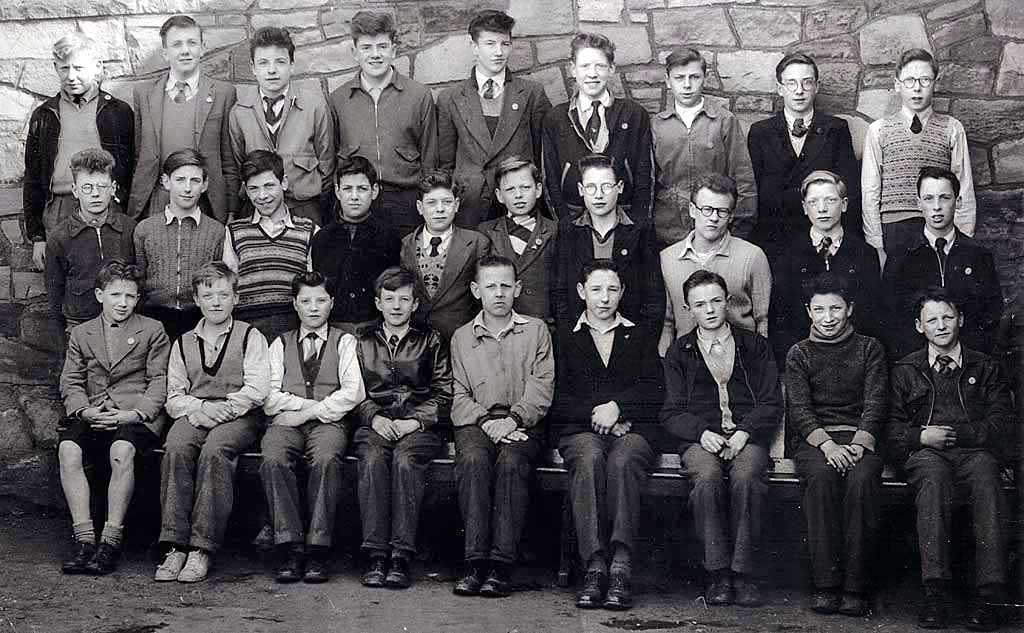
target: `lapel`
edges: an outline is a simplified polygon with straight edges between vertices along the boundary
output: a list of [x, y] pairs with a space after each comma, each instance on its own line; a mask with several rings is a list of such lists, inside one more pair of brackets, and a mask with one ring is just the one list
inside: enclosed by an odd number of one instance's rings
[[[257, 90], [248, 105], [252, 109], [260, 132], [264, 138], [268, 147], [276, 148], [275, 144], [273, 143], [268, 131], [262, 99], [257, 88]], [[282, 111], [282, 117], [286, 114]], [[281, 127], [278, 133], [280, 136]], [[282, 129], [284, 124], [282, 121]]]
[[119, 356], [115, 358], [110, 359], [110, 369], [113, 370], [126, 356], [132, 352], [139, 343], [140, 335], [142, 331], [142, 324], [140, 320], [133, 315], [128, 321], [121, 326], [120, 336], [127, 337], [122, 348], [119, 351]]
[[[433, 300], [432, 304], [437, 305], [444, 296], [455, 284], [466, 263], [475, 252], [475, 245], [470, 241], [467, 230], [455, 226], [448, 249], [443, 273]], [[415, 260], [415, 241], [414, 243], [413, 257]]]
[[800, 159], [801, 162], [809, 163], [813, 163], [816, 158], [822, 151], [826, 142], [828, 133], [831, 126], [827, 118], [828, 115], [816, 111], [812, 119], [809, 132], [806, 139]]
[[[623, 355], [627, 353], [627, 349], [634, 344], [634, 333], [635, 327], [627, 327], [621, 325], [615, 329], [613, 348], [609, 359], [608, 370], [611, 371], [619, 366], [623, 359]], [[635, 376], [630, 377], [635, 379]]]
[[612, 255], [612, 259], [616, 261], [621, 261], [632, 256], [635, 251], [640, 235], [641, 224], [636, 223], [631, 225], [620, 224], [615, 230], [615, 234], [614, 247]]
[[585, 325], [573, 333], [573, 340], [580, 354], [577, 356], [582, 356], [594, 370], [603, 372], [607, 370], [601, 359], [595, 344], [586, 326]]
[[485, 151], [493, 144], [485, 119], [477, 90], [475, 77], [475, 73], [462, 82], [461, 90], [456, 93], [456, 99], [458, 110], [462, 114], [465, 125], [470, 134]]
[[[551, 238], [551, 232], [548, 225], [543, 217], [538, 214], [537, 223], [529, 239], [525, 250], [518, 258], [517, 264], [520, 274], [535, 263], [543, 251], [545, 245]], [[508, 242], [507, 231], [507, 227], [502, 223], [501, 231], [507, 236], [505, 238]]]
[[102, 367], [108, 372], [111, 370], [112, 365], [108, 356], [103, 333], [103, 326], [101, 317], [97, 317], [84, 324], [86, 336], [86, 342], [93, 357], [97, 359]]
[[196, 105], [196, 113], [194, 133], [195, 143], [197, 147], [203, 130], [214, 104], [216, 97], [213, 84], [205, 75], [201, 74], [197, 86], [197, 94], [195, 98], [199, 100]]
[[510, 141], [519, 125], [522, 116], [525, 109], [522, 96], [524, 91], [522, 82], [514, 78], [505, 83], [502, 109], [497, 127], [489, 145], [489, 158], [498, 154]]
[[780, 111], [775, 116], [773, 128], [775, 133], [772, 135], [772, 139], [776, 146], [776, 150], [777, 156], [782, 160], [784, 165], [788, 165], [787, 174], [787, 178], [798, 158], [792, 146], [789, 133], [788, 124], [785, 117], [784, 112]]
[[145, 94], [148, 101], [147, 106], [150, 114], [149, 121], [153, 129], [154, 138], [159, 139], [162, 131], [162, 117], [164, 108], [165, 88], [169, 75], [165, 73], [155, 79]]
[[622, 128], [618, 122], [620, 118], [624, 113], [624, 109], [617, 106], [621, 98], [616, 97], [612, 102], [611, 106], [605, 109], [606, 124], [608, 129], [609, 145], [613, 136], [621, 129], [625, 132], [627, 128]]

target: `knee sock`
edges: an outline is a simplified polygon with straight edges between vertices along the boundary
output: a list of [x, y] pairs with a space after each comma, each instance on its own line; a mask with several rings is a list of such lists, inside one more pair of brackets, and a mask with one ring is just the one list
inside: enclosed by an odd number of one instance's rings
[[611, 574], [623, 574], [627, 576], [631, 575], [631, 554], [629, 548], [621, 544], [616, 545], [610, 568]]
[[73, 537], [76, 542], [95, 544], [96, 540], [93, 523], [90, 519], [89, 521], [73, 524]]
[[599, 551], [592, 556], [588, 562], [587, 569], [588, 572], [596, 571], [603, 573], [607, 573], [607, 563], [603, 552]]
[[106, 543], [114, 547], [120, 547], [122, 543], [123, 533], [123, 526], [116, 526], [106, 522], [104, 525], [101, 536], [101, 542]]

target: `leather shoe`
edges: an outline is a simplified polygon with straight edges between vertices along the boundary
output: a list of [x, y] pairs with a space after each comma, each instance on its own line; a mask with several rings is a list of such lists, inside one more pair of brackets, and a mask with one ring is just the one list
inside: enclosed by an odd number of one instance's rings
[[999, 629], [999, 622], [997, 613], [994, 607], [983, 602], [974, 602], [964, 617], [963, 623], [966, 628], [973, 631], [993, 631]]
[[708, 605], [717, 606], [725, 606], [733, 604], [735, 600], [735, 593], [730, 578], [721, 578], [713, 581], [708, 588], [705, 596], [705, 600]]
[[483, 584], [480, 588], [480, 595], [492, 598], [499, 598], [508, 597], [512, 592], [511, 583], [508, 572], [496, 567], [491, 570]]
[[62, 573], [71, 575], [88, 573], [87, 568], [96, 552], [96, 545], [92, 543], [76, 542], [74, 555], [63, 563], [61, 568]]
[[735, 602], [738, 605], [744, 607], [760, 607], [763, 603], [758, 585], [752, 581], [744, 579], [745, 580], [734, 580]]
[[946, 607], [946, 602], [941, 595], [928, 595], [918, 615], [918, 627], [928, 629], [942, 629], [947, 628], [949, 619]]
[[282, 583], [293, 583], [298, 582], [303, 579], [304, 572], [303, 557], [300, 552], [293, 550], [289, 550], [286, 560], [277, 570], [276, 581]]
[[863, 595], [850, 592], [844, 592], [842, 596], [842, 600], [838, 610], [840, 614], [853, 617], [862, 617], [866, 615], [868, 611], [868, 605]]
[[362, 577], [361, 581], [364, 586], [374, 588], [380, 588], [385, 587], [385, 583], [387, 572], [387, 558], [383, 556], [375, 556], [371, 557], [366, 571]]
[[605, 590], [608, 583], [607, 574], [604, 572], [591, 570], [586, 572], [581, 590], [577, 595], [576, 604], [577, 608], [590, 609], [602, 607]]
[[454, 595], [471, 596], [479, 595], [483, 580], [483, 570], [475, 565], [471, 564], [464, 577], [457, 581], [453, 589]]
[[609, 586], [603, 604], [604, 609], [620, 611], [630, 609], [633, 605], [631, 590], [631, 581], [629, 575], [622, 573], [617, 573], [613, 572], [610, 576]]
[[308, 584], [318, 584], [327, 582], [329, 579], [329, 574], [327, 568], [327, 561], [318, 557], [314, 557], [310, 559], [303, 577], [303, 581]]
[[111, 573], [116, 570], [120, 555], [120, 548], [108, 543], [100, 543], [93, 557], [86, 566], [86, 573], [93, 575], [106, 575]]
[[823, 589], [815, 592], [812, 598], [812, 604], [811, 608], [814, 612], [828, 615], [836, 613], [840, 606], [840, 599], [839, 595], [835, 590], [829, 589]]
[[391, 562], [391, 567], [385, 579], [385, 585], [390, 588], [401, 589], [407, 588], [411, 585], [410, 572], [410, 564], [408, 560], [402, 557], [392, 557]]

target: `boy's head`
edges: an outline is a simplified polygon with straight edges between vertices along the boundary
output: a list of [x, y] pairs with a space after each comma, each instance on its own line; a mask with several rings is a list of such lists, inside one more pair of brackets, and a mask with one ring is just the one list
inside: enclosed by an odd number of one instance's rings
[[698, 326], [705, 330], [715, 330], [723, 326], [726, 322], [726, 310], [729, 294], [727, 285], [723, 277], [716, 273], [705, 270], [699, 270], [691, 274], [683, 284], [683, 295], [686, 307], [693, 315]]
[[804, 282], [802, 287], [806, 309], [814, 330], [825, 339], [833, 338], [844, 332], [853, 312], [854, 304], [851, 297], [851, 287], [847, 277], [829, 272], [825, 272]]
[[817, 93], [819, 75], [817, 65], [811, 57], [803, 53], [796, 52], [785, 55], [776, 67], [777, 92], [783, 99], [785, 109], [792, 115], [801, 117], [813, 111], [814, 101]]
[[208, 323], [212, 325], [219, 325], [228, 321], [237, 302], [237, 292], [238, 274], [221, 261], [211, 261], [198, 269], [193, 275], [192, 280], [193, 298]]
[[694, 231], [706, 241], [715, 242], [723, 237], [729, 228], [738, 194], [735, 181], [729, 176], [712, 172], [705, 172], [697, 177], [691, 185], [689, 210], [690, 216], [694, 221]]
[[247, 195], [257, 212], [264, 217], [269, 217], [283, 204], [285, 192], [288, 186], [282, 158], [274, 152], [267, 150], [254, 150], [247, 155], [241, 167], [241, 176]]
[[476, 66], [487, 75], [494, 76], [505, 70], [512, 50], [512, 31], [516, 20], [503, 12], [495, 10], [484, 10], [475, 14], [471, 20], [468, 29], [471, 38]]
[[700, 52], [692, 48], [682, 48], [672, 52], [665, 61], [666, 85], [672, 92], [675, 103], [684, 108], [694, 107], [698, 105], [702, 98], [702, 90], [707, 71], [707, 64]]
[[514, 155], [500, 162], [495, 173], [495, 177], [497, 184], [495, 191], [496, 198], [506, 207], [511, 215], [520, 216], [532, 214], [542, 193], [542, 186], [539, 169], [530, 161]]
[[75, 97], [86, 95], [94, 88], [98, 88], [103, 76], [102, 56], [95, 41], [78, 32], [74, 32], [56, 41], [52, 48], [54, 68], [60, 80], [61, 88], [68, 96]]
[[438, 170], [427, 173], [420, 181], [418, 187], [417, 211], [422, 218], [428, 231], [435, 235], [446, 232], [453, 224], [458, 210], [461, 187], [454, 181], [450, 172]]
[[113, 180], [112, 174], [115, 163], [114, 157], [106, 150], [96, 147], [83, 149], [71, 156], [70, 169], [73, 178], [72, 193], [78, 201], [83, 212], [92, 215], [100, 215], [108, 210], [116, 186]]
[[615, 53], [615, 45], [611, 40], [602, 34], [592, 33], [579, 33], [573, 39], [571, 45], [571, 59], [570, 70], [575, 80], [577, 88], [580, 92], [592, 99], [599, 97], [605, 92], [609, 81], [615, 69], [614, 59]]
[[288, 87], [293, 66], [295, 46], [288, 31], [278, 27], [268, 26], [257, 29], [250, 41], [250, 52], [252, 69], [260, 89], [266, 96], [275, 97], [284, 93]]
[[208, 187], [207, 170], [205, 158], [197, 150], [190, 148], [184, 148], [172, 152], [163, 163], [161, 181], [164, 188], [169, 192], [170, 204], [174, 208], [190, 212], [198, 206], [201, 197]]
[[101, 304], [103, 318], [110, 323], [122, 323], [131, 317], [139, 299], [142, 286], [142, 275], [139, 268], [124, 261], [116, 259], [104, 264], [98, 273], [96, 282], [95, 293], [97, 301]]
[[958, 303], [945, 288], [937, 287], [928, 287], [918, 297], [915, 303], [915, 327], [926, 339], [931, 345], [940, 350], [951, 351], [959, 341], [959, 335], [964, 319]]
[[412, 316], [419, 307], [419, 303], [416, 293], [416, 278], [414, 273], [404, 268], [398, 267], [390, 267], [383, 271], [376, 279], [374, 284], [375, 296], [375, 306], [381, 313], [385, 323], [392, 328], [401, 328], [410, 323]]
[[915, 48], [903, 52], [898, 60], [894, 85], [900, 96], [903, 106], [913, 113], [919, 113], [928, 109], [931, 105], [935, 82], [938, 76], [938, 67], [931, 53], [923, 49]]
[[959, 196], [960, 190], [960, 181], [952, 171], [944, 168], [928, 166], [921, 169], [917, 180], [918, 206], [924, 217], [926, 229], [934, 235], [940, 236], [948, 233], [954, 221], [956, 209], [962, 203]]
[[508, 317], [512, 312], [514, 300], [521, 293], [521, 283], [517, 277], [517, 269], [513, 261], [500, 255], [485, 255], [476, 262], [475, 278], [470, 284], [470, 289], [474, 297], [480, 300], [482, 309], [486, 316], [501, 319]]
[[594, 259], [583, 266], [576, 288], [579, 297], [584, 301], [588, 317], [590, 321], [606, 322], [614, 319], [625, 290], [617, 264], [612, 259]]
[[352, 222], [359, 222], [369, 216], [372, 203], [378, 197], [380, 190], [377, 171], [371, 162], [365, 157], [357, 155], [351, 157], [339, 159], [335, 173], [336, 182], [335, 189], [335, 194], [338, 200], [343, 219]]
[[176, 78], [185, 79], [191, 77], [198, 71], [200, 62], [204, 49], [203, 37], [201, 28], [192, 17], [185, 15], [174, 15], [167, 19], [160, 28], [160, 33], [162, 45], [162, 56], [170, 65], [171, 72]]
[[391, 69], [397, 47], [397, 31], [391, 14], [381, 12], [361, 11], [352, 16], [350, 29], [352, 37], [354, 55], [364, 76], [373, 79], [382, 80]]
[[804, 179], [801, 185], [801, 190], [804, 212], [813, 226], [822, 232], [827, 233], [839, 226], [848, 206], [847, 188], [843, 179], [836, 174], [826, 170], [814, 170]]
[[618, 205], [618, 198], [624, 187], [622, 180], [617, 176], [615, 163], [610, 157], [600, 154], [592, 154], [581, 158], [578, 162], [578, 169], [581, 181], [577, 184], [579, 193], [583, 199], [587, 212], [596, 217], [603, 217], [616, 212]]
[[334, 292], [333, 284], [317, 271], [299, 273], [293, 277], [291, 284], [291, 288], [293, 299], [293, 305], [297, 313], [301, 325], [310, 330], [317, 330], [327, 322], [334, 304], [333, 298]]

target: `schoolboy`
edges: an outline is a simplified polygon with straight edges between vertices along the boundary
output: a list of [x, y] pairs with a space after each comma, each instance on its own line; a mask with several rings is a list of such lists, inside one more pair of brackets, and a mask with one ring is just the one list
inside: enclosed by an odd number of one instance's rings
[[161, 465], [161, 522], [160, 543], [169, 549], [155, 574], [155, 581], [201, 582], [206, 578], [223, 539], [234, 499], [234, 477], [239, 454], [255, 446], [264, 423], [260, 408], [269, 391], [269, 364], [266, 338], [254, 327], [231, 316], [237, 300], [238, 274], [221, 262], [212, 262], [199, 269], [192, 278], [193, 297], [203, 316], [195, 328], [178, 339], [172, 347], [167, 370], [167, 415], [174, 420], [165, 443], [165, 453]]
[[136, 261], [144, 277], [142, 313], [163, 323], [169, 338], [173, 341], [196, 325], [201, 315], [194, 301], [190, 281], [198, 267], [222, 257], [225, 228], [219, 221], [201, 212], [200, 201], [210, 182], [206, 159], [194, 149], [184, 148], [172, 152], [163, 163], [161, 182], [168, 201], [162, 212], [143, 219], [136, 227], [133, 236]]
[[877, 339], [857, 333], [851, 318], [856, 308], [852, 285], [846, 276], [827, 271], [804, 282], [805, 308], [811, 322], [808, 336], [790, 348], [786, 360], [787, 425], [795, 442], [794, 459], [803, 484], [802, 504], [807, 526], [815, 591], [811, 609], [824, 614], [838, 613], [861, 618], [867, 611], [866, 593], [870, 588], [870, 568], [877, 543], [881, 504], [882, 447], [887, 419], [888, 377], [886, 353]]
[[[118, 259], [104, 265], [97, 276], [94, 296], [102, 307], [101, 315], [73, 329], [61, 377], [60, 387], [67, 416], [59, 423], [58, 456], [62, 488], [69, 507], [76, 546], [74, 556], [61, 566], [64, 574], [109, 574], [115, 570], [120, 556], [124, 520], [134, 489], [135, 459], [159, 446], [166, 419], [162, 410], [166, 395], [166, 370], [169, 342], [160, 323], [134, 313], [141, 289], [141, 276], [138, 269]], [[84, 468], [85, 461], [109, 461], [110, 477], [107, 493], [107, 513], [98, 548], [91, 515], [90, 488]]]
[[391, 223], [403, 237], [415, 229], [419, 221], [414, 213], [418, 183], [427, 173], [436, 168], [438, 160], [437, 117], [433, 96], [429, 88], [401, 74], [393, 65], [399, 42], [394, 18], [389, 13], [360, 11], [350, 19], [353, 53], [360, 69], [357, 75], [330, 93], [330, 104], [337, 122], [337, 143], [339, 157], [350, 157], [358, 153], [373, 158], [380, 180], [380, 193], [374, 203], [374, 212]]
[[904, 468], [915, 497], [922, 575], [926, 597], [917, 622], [924, 628], [943, 628], [948, 624], [952, 574], [950, 545], [954, 502], [966, 502], [972, 512], [974, 560], [972, 604], [961, 621], [970, 630], [989, 631], [999, 627], [997, 610], [1005, 588], [1010, 539], [1004, 527], [1010, 515], [1000, 472], [1017, 458], [1017, 420], [1013, 412], [1008, 386], [998, 361], [963, 344], [958, 335], [965, 319], [953, 295], [944, 288], [927, 288], [914, 308], [916, 330], [923, 334], [928, 344], [894, 364], [892, 375], [891, 414], [891, 462]]
[[516, 21], [504, 12], [486, 9], [473, 15], [468, 27], [475, 64], [470, 78], [441, 92], [437, 98], [439, 167], [453, 171], [454, 177], [464, 188], [457, 223], [462, 226], [476, 230], [480, 223], [503, 215], [498, 196], [500, 163], [515, 156], [541, 164], [541, 129], [544, 116], [551, 106], [543, 86], [537, 82], [512, 76], [507, 67], [513, 50], [512, 32]]
[[377, 172], [370, 160], [357, 154], [349, 158], [340, 158], [336, 170], [335, 194], [338, 201], [338, 213], [334, 220], [315, 235], [311, 247], [312, 268], [326, 277], [334, 286], [333, 306], [330, 317], [330, 324], [354, 335], [361, 328], [374, 323], [380, 316], [374, 304], [374, 282], [382, 271], [399, 263], [401, 240], [396, 229], [371, 208], [380, 191], [380, 185]]
[[[33, 246], [33, 262], [38, 269], [43, 270], [48, 234], [64, 219], [77, 213], [78, 203], [73, 191], [74, 178], [70, 167], [71, 158], [80, 151], [92, 147], [104, 149], [114, 157], [111, 186], [117, 187], [111, 196], [124, 208], [132, 184], [132, 162], [135, 140], [133, 113], [129, 105], [102, 90], [103, 66], [97, 43], [81, 33], [76, 32], [58, 39], [53, 46], [53, 64], [60, 82], [60, 93], [44, 101], [32, 112], [26, 138], [23, 195], [25, 237]], [[93, 288], [90, 280], [85, 292]]]
[[[257, 29], [249, 42], [251, 64], [258, 86], [258, 92], [252, 95], [241, 95], [229, 114], [229, 134], [234, 162], [240, 172], [249, 154], [257, 149], [275, 152], [283, 159], [289, 183], [286, 202], [294, 216], [308, 219], [321, 226], [333, 217], [333, 177], [335, 165], [334, 123], [328, 104], [319, 90], [307, 90], [291, 84], [295, 46], [287, 30], [270, 26]], [[241, 185], [245, 187], [243, 174]]]
[[863, 198], [863, 228], [865, 241], [877, 249], [883, 266], [887, 255], [897, 257], [916, 243], [923, 222], [916, 198], [915, 184], [921, 168], [929, 166], [952, 170], [962, 185], [962, 200], [955, 213], [955, 225], [964, 234], [973, 237], [976, 220], [976, 202], [966, 134], [960, 121], [951, 116], [934, 112], [932, 101], [939, 68], [932, 54], [922, 49], [909, 49], [902, 53], [897, 63], [894, 84], [902, 103], [901, 110], [870, 123], [864, 142], [861, 178]]
[[684, 474], [693, 483], [688, 504], [704, 549], [703, 564], [711, 579], [704, 597], [708, 605], [758, 606], [763, 601], [754, 578], [757, 568], [753, 553], [760, 542], [762, 513], [767, 490], [764, 475], [769, 463], [768, 449], [775, 430], [782, 423], [783, 407], [778, 375], [769, 343], [763, 336], [728, 323], [726, 306], [730, 299], [725, 279], [716, 273], [700, 269], [685, 280], [682, 295], [697, 324], [695, 329], [672, 343], [664, 358], [666, 398], [659, 417], [664, 428], [678, 441]]
[[519, 313], [553, 323], [549, 294], [549, 280], [555, 256], [554, 246], [558, 227], [557, 222], [544, 216], [539, 209], [542, 193], [539, 171], [535, 164], [517, 156], [511, 156], [499, 163], [493, 174], [497, 184], [494, 193], [495, 199], [505, 207], [507, 215], [481, 224], [478, 230], [490, 240], [492, 252], [515, 262], [522, 291], [514, 300], [514, 308]]
[[549, 418], [552, 432], [569, 473], [569, 491], [580, 560], [586, 571], [575, 605], [580, 608], [629, 609], [632, 605], [631, 563], [639, 521], [640, 499], [659, 438], [658, 415], [663, 399], [661, 366], [656, 355], [656, 340], [618, 312], [619, 302], [628, 289], [623, 285], [615, 263], [604, 258], [587, 263], [580, 273], [576, 289], [586, 306], [574, 325], [564, 324], [556, 332], [556, 395]]
[[207, 187], [199, 199], [199, 208], [222, 223], [237, 215], [239, 199], [238, 166], [233, 159], [229, 137], [229, 113], [237, 98], [235, 86], [202, 73], [201, 59], [205, 51], [202, 29], [191, 16], [173, 14], [160, 28], [162, 58], [169, 66], [168, 72], [137, 85], [133, 91], [133, 105], [138, 141], [135, 146], [133, 187], [127, 214], [138, 220], [163, 213], [168, 201], [168, 190], [163, 184], [161, 167], [175, 151], [189, 149], [201, 152], [208, 164]]
[[471, 291], [483, 308], [471, 321], [458, 329], [452, 338], [451, 351], [454, 388], [451, 419], [455, 428], [456, 476], [460, 509], [464, 525], [467, 574], [453, 586], [456, 595], [508, 596], [512, 591], [511, 578], [528, 507], [530, 473], [543, 445], [543, 420], [551, 404], [554, 389], [555, 367], [550, 335], [543, 321], [514, 312], [513, 299], [521, 291], [514, 262], [501, 256], [489, 255], [478, 259]]
[[[608, 83], [615, 72], [615, 45], [608, 37], [595, 33], [579, 33], [572, 39], [570, 71], [576, 83], [576, 90], [568, 103], [552, 107], [544, 117], [542, 143], [545, 199], [550, 213], [557, 218], [571, 218], [579, 215], [584, 209], [583, 195], [579, 188], [582, 176], [578, 166], [581, 159], [592, 154], [602, 154], [613, 160], [622, 171], [621, 206], [632, 220], [650, 219], [653, 205], [655, 172], [650, 119], [649, 113], [636, 101], [612, 96]], [[574, 280], [576, 268], [570, 278]]]
[[376, 306], [383, 318], [376, 326], [359, 332], [357, 351], [367, 397], [356, 409], [357, 428], [353, 438], [358, 464], [358, 494], [363, 533], [362, 548], [368, 553], [368, 564], [361, 583], [368, 587], [408, 588], [411, 584], [410, 563], [416, 552], [416, 537], [426, 472], [430, 460], [438, 456], [446, 445], [438, 432], [444, 426], [452, 398], [452, 374], [448, 342], [433, 329], [412, 321], [417, 306], [415, 273], [395, 266], [384, 271], [375, 282]]
[[734, 233], [745, 239], [751, 234], [757, 221], [757, 194], [745, 135], [737, 118], [728, 110], [704, 98], [703, 87], [707, 74], [707, 62], [698, 50], [691, 48], [682, 48], [671, 52], [665, 62], [665, 83], [672, 95], [672, 102], [668, 108], [654, 116], [651, 123], [657, 172], [654, 218], [659, 247], [665, 247], [684, 239], [693, 227], [685, 210], [689, 208], [691, 184], [696, 177], [708, 171], [729, 175], [737, 183], [738, 197], [734, 213]]
[[[317, 272], [297, 274], [292, 282], [293, 304], [299, 318], [299, 328], [278, 337], [269, 347], [270, 387], [263, 409], [269, 423], [261, 442], [262, 459], [260, 473], [274, 530], [274, 540], [286, 558], [275, 575], [278, 582], [322, 583], [328, 580], [328, 554], [332, 541], [341, 482], [342, 461], [348, 441], [348, 414], [366, 398], [356, 352], [356, 340], [351, 335], [328, 325], [333, 293], [329, 282]], [[300, 460], [304, 462], [307, 473], [305, 501], [308, 509], [308, 529], [304, 529], [296, 469]]]
[[768, 334], [768, 317], [772, 285], [772, 276], [767, 257], [758, 246], [731, 234], [730, 225], [738, 194], [735, 183], [730, 177], [707, 172], [694, 180], [691, 190], [689, 213], [694, 222], [694, 229], [685, 239], [660, 251], [660, 264], [667, 296], [659, 352], [663, 355], [672, 341], [696, 327], [696, 314], [688, 308], [682, 284], [696, 271], [703, 270], [721, 275], [727, 282], [730, 294], [726, 309], [729, 322], [743, 329], [755, 332], [765, 338]]
[[403, 238], [400, 258], [402, 267], [415, 272], [417, 296], [421, 299], [416, 318], [422, 322], [428, 322], [448, 341], [457, 328], [470, 321], [476, 313], [476, 302], [471, 293], [470, 284], [475, 276], [475, 262], [490, 251], [490, 242], [487, 237], [475, 231], [453, 225], [459, 208], [461, 189], [448, 172], [436, 171], [428, 174], [420, 181], [416, 206], [423, 223], [421, 227]]

